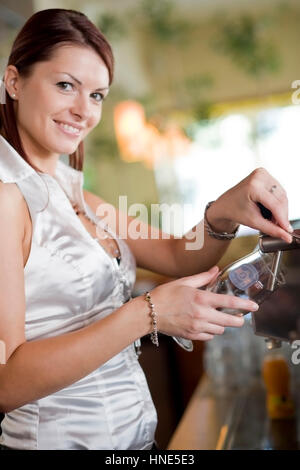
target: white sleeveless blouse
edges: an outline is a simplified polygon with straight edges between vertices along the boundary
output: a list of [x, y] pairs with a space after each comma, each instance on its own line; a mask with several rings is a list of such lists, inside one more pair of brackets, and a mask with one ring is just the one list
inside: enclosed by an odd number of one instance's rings
[[[68, 197], [99, 224], [99, 219], [83, 199], [83, 172], [73, 169], [59, 159], [55, 176], [36, 172], [0, 135], [0, 180], [5, 183], [16, 183], [22, 193], [30, 211], [33, 227], [31, 251], [24, 270], [26, 303], [25, 334], [28, 341], [56, 336], [80, 329], [110, 314], [130, 298], [135, 280], [136, 265], [134, 257], [127, 244], [114, 233], [110, 232], [117, 240], [121, 254], [120, 266], [92, 236], [85, 228], [73, 209]], [[33, 450], [52, 449], [151, 449], [154, 439], [157, 417], [144, 373], [138, 361], [134, 345], [131, 344], [114, 357], [85, 377], [69, 386], [51, 395], [31, 402], [6, 414], [1, 424], [2, 432], [0, 443], [12, 448]]]

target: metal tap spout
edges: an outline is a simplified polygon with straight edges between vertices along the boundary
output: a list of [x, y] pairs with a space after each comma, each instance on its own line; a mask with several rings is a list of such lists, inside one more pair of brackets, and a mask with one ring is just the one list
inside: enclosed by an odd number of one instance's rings
[[259, 237], [259, 247], [262, 252], [267, 253], [282, 251], [288, 251], [293, 250], [300, 249], [300, 229], [296, 229], [291, 235], [293, 235], [293, 240], [290, 244], [279, 238], [276, 238], [263, 234]]

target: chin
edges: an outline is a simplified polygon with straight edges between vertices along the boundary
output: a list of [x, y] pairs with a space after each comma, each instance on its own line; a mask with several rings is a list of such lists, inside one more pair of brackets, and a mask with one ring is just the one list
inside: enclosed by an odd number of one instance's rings
[[75, 152], [78, 147], [79, 143], [78, 141], [78, 144], [74, 145], [63, 145], [49, 146], [49, 147], [53, 153], [60, 154], [60, 155], [63, 154], [70, 155]]

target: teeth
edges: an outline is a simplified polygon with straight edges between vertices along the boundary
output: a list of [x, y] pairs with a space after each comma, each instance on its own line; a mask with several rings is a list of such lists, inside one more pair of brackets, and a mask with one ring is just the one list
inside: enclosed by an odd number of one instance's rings
[[79, 134], [80, 132], [80, 130], [78, 129], [63, 123], [58, 122], [58, 124], [66, 130], [75, 134]]

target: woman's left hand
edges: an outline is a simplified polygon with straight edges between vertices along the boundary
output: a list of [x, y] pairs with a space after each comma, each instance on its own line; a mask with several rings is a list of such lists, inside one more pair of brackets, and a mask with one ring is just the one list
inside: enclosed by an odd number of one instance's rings
[[[293, 237], [287, 232], [292, 232], [293, 230], [289, 223], [288, 216], [288, 202], [286, 192], [276, 179], [269, 174], [264, 168], [257, 168], [243, 180], [220, 196], [210, 207], [207, 211], [207, 217], [208, 221], [214, 230], [218, 232], [224, 231], [231, 232], [240, 224], [251, 227], [271, 236], [280, 238], [287, 242], [291, 242]], [[263, 217], [257, 204], [260, 203], [272, 212], [272, 220], [268, 220]]]

